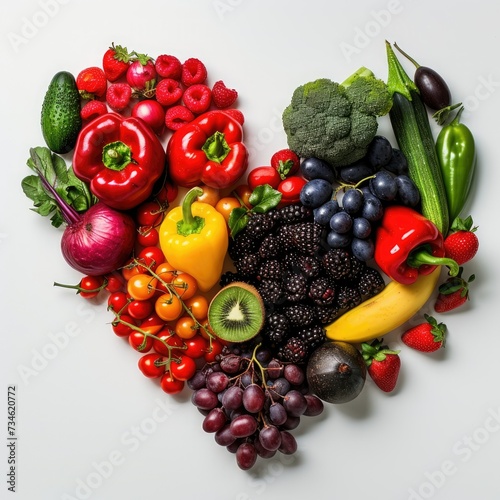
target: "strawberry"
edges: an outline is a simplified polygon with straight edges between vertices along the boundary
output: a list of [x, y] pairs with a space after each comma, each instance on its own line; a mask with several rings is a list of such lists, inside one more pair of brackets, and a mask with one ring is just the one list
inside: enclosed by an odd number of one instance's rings
[[107, 87], [107, 80], [103, 70], [98, 67], [90, 67], [83, 70], [77, 75], [76, 82], [77, 87], [82, 98], [89, 100], [102, 97], [105, 95]]
[[445, 238], [444, 245], [446, 256], [454, 260], [460, 265], [461, 265], [469, 261], [477, 254], [479, 243], [476, 233], [477, 227], [473, 227], [473, 221], [471, 216], [469, 216], [465, 219], [457, 218], [453, 223], [450, 230], [450, 234]]
[[236, 101], [238, 94], [236, 90], [227, 87], [222, 80], [220, 80], [215, 82], [212, 89], [212, 95], [213, 101], [216, 107], [220, 109], [226, 108], [232, 105]]
[[393, 391], [397, 383], [398, 378], [401, 366], [401, 361], [399, 355], [399, 351], [390, 350], [387, 346], [382, 345], [383, 340], [376, 339], [370, 344], [366, 343], [362, 343], [361, 348], [362, 354], [366, 364], [368, 373], [375, 383], [382, 391], [387, 392]]
[[437, 323], [436, 319], [426, 314], [423, 317], [427, 320], [405, 331], [401, 337], [402, 342], [413, 349], [423, 352], [433, 352], [445, 346], [446, 332], [446, 326], [442, 323]]
[[300, 159], [296, 153], [289, 149], [283, 149], [274, 153], [272, 157], [270, 162], [271, 166], [277, 170], [282, 180], [283, 180], [290, 175], [296, 174], [299, 169], [300, 165]]
[[129, 53], [126, 47], [119, 46], [121, 45], [113, 45], [104, 53], [102, 64], [104, 72], [108, 81], [115, 82], [126, 73], [130, 63], [133, 59], [133, 53]]
[[466, 282], [462, 277], [463, 268], [461, 267], [457, 276], [448, 278], [446, 282], [439, 287], [439, 292], [434, 305], [435, 312], [442, 313], [447, 312], [457, 308], [466, 303], [469, 298], [469, 284], [475, 279], [475, 275], [473, 273]]

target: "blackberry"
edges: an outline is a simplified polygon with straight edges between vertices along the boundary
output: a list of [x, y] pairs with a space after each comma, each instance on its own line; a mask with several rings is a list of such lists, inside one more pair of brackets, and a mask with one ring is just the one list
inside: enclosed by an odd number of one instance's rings
[[267, 304], [277, 304], [282, 302], [283, 292], [280, 280], [266, 279], [262, 279], [256, 286], [258, 291], [261, 296], [262, 300]]
[[230, 257], [233, 261], [236, 261], [243, 257], [257, 252], [259, 243], [246, 229], [237, 234], [236, 238], [229, 238], [228, 253]]
[[257, 273], [259, 269], [261, 263], [261, 259], [258, 254], [248, 254], [239, 259], [234, 262], [237, 272], [241, 275], [245, 277], [254, 277]]
[[322, 269], [322, 265], [320, 260], [314, 256], [310, 255], [302, 255], [304, 256], [299, 256], [298, 269], [303, 275], [309, 278], [313, 278], [319, 275]]
[[337, 298], [336, 302], [340, 310], [344, 312], [358, 305], [362, 302], [361, 294], [357, 288], [353, 286], [345, 284], [341, 284], [337, 289]]
[[348, 275], [350, 279], [356, 279], [360, 277], [366, 268], [366, 263], [360, 260], [352, 254], [351, 258], [351, 262], [349, 275]]
[[335, 288], [329, 278], [322, 276], [313, 279], [309, 286], [309, 290], [308, 295], [312, 300], [315, 304], [322, 305], [330, 305], [334, 302], [335, 298]]
[[338, 280], [348, 275], [351, 270], [351, 254], [347, 250], [339, 248], [335, 248], [327, 251], [322, 258], [322, 262], [326, 272], [333, 280]]
[[267, 260], [262, 263], [259, 270], [257, 275], [257, 279], [262, 280], [262, 279], [281, 280], [283, 272], [283, 267], [280, 261], [276, 259], [271, 260]]
[[265, 331], [266, 335], [272, 343], [276, 344], [280, 344], [286, 339], [289, 334], [289, 330], [290, 324], [288, 318], [284, 314], [280, 313], [273, 313], [266, 319], [266, 326]]
[[282, 263], [286, 269], [295, 273], [301, 273], [300, 266], [302, 256], [295, 252], [288, 252], [283, 256]]
[[281, 253], [282, 249], [279, 243], [279, 239], [273, 234], [270, 234], [265, 236], [260, 245], [258, 251], [260, 257], [264, 259], [270, 259], [278, 257]]
[[280, 226], [275, 233], [277, 244], [281, 247], [282, 251], [287, 252], [292, 245], [291, 232], [289, 226]]
[[283, 285], [285, 292], [286, 298], [293, 302], [297, 302], [303, 300], [307, 297], [307, 278], [301, 274], [290, 272], [284, 276], [283, 281]]
[[306, 347], [308, 354], [310, 354], [326, 340], [326, 335], [324, 330], [322, 326], [318, 324], [314, 324], [300, 330], [297, 335], [298, 338], [303, 341]]
[[335, 302], [334, 304], [326, 306], [316, 306], [315, 311], [315, 317], [319, 323], [323, 325], [327, 325], [331, 323], [337, 319], [343, 312]]
[[298, 222], [311, 221], [313, 218], [313, 212], [311, 208], [299, 204], [297, 205], [290, 205], [277, 209], [273, 213], [273, 217], [275, 221], [279, 224], [292, 224]]
[[272, 216], [271, 216], [266, 213], [254, 213], [249, 219], [247, 224], [245, 228], [246, 232], [254, 238], [262, 238], [272, 230], [274, 226], [275, 222]]
[[282, 310], [282, 312], [287, 318], [291, 327], [301, 327], [310, 325], [315, 319], [315, 307], [311, 305], [302, 303], [298, 303], [296, 304], [292, 304], [285, 306]]
[[277, 353], [277, 358], [283, 361], [288, 362], [297, 363], [297, 364], [305, 362], [307, 357], [307, 348], [304, 342], [300, 339], [296, 337], [290, 337], [284, 345], [280, 346]]
[[323, 227], [315, 222], [303, 222], [301, 223], [293, 224], [290, 228], [289, 234], [291, 243], [300, 253], [307, 255], [315, 255], [320, 249], [323, 242], [322, 237]]
[[367, 266], [361, 275], [358, 281], [357, 286], [360, 293], [363, 301], [379, 293], [383, 290], [385, 286], [385, 282], [382, 276], [378, 270]]

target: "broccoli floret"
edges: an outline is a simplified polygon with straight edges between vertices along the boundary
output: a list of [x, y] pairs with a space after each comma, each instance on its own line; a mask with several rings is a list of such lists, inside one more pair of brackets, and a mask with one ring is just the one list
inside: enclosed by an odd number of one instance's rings
[[293, 93], [290, 105], [284, 110], [282, 118], [289, 147], [302, 157], [317, 157], [327, 162], [335, 168], [350, 164], [360, 159], [366, 154], [368, 146], [376, 134], [378, 126], [378, 117], [388, 113], [393, 103], [385, 82], [376, 78], [370, 70], [363, 67], [341, 84], [324, 78], [309, 82], [297, 88]]

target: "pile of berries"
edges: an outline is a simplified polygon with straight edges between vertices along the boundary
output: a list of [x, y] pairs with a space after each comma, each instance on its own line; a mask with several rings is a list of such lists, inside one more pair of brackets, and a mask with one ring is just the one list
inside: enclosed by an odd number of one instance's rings
[[235, 453], [237, 463], [240, 468], [246, 470], [254, 465], [258, 457], [271, 458], [278, 452], [288, 455], [293, 454], [297, 448], [297, 442], [290, 431], [298, 427], [302, 416], [317, 416], [323, 412], [323, 403], [319, 398], [309, 393], [303, 368], [297, 364], [281, 362], [274, 358], [270, 350], [259, 346], [233, 345], [224, 349], [214, 362], [208, 363], [196, 372], [187, 385], [193, 390], [192, 402], [204, 416], [202, 427], [205, 432], [213, 433], [216, 443], [227, 448], [230, 452]]
[[230, 243], [229, 254], [233, 261], [236, 272], [229, 271], [222, 276], [221, 285], [237, 280], [248, 282], [257, 288], [266, 306], [266, 316], [264, 328], [261, 334], [263, 343], [281, 360], [287, 362], [304, 363], [312, 352], [325, 340], [324, 326], [383, 289], [385, 284], [381, 274], [356, 257], [346, 249], [328, 247], [325, 243], [323, 227], [314, 221], [312, 209], [299, 204], [273, 209], [266, 213], [252, 215], [247, 225]]
[[130, 114], [145, 120], [159, 136], [164, 130], [176, 130], [199, 115], [211, 109], [225, 109], [229, 112], [241, 115], [236, 109], [227, 109], [234, 104], [238, 96], [237, 91], [226, 86], [221, 79], [209, 86], [207, 68], [203, 62], [196, 58], [189, 58], [183, 61], [171, 54], [161, 54], [155, 58], [133, 51], [129, 52], [126, 47], [113, 44], [104, 54], [101, 66], [92, 66], [84, 69], [77, 75], [76, 84], [81, 96], [86, 102], [82, 108], [81, 114], [84, 121], [89, 121], [111, 110], [126, 115]]

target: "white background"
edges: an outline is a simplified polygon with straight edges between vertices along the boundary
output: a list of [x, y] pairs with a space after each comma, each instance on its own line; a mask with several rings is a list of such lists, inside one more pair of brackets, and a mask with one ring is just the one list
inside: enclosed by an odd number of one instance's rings
[[[498, 209], [498, 107], [500, 100], [498, 9], [495, 2], [382, 0], [372, 1], [226, 0], [110, 2], [97, 1], [27, 0], [3, 3], [0, 12], [2, 60], [1, 164], [0, 231], [1, 292], [0, 497], [28, 500], [166, 498], [248, 500], [296, 498], [343, 499], [375, 498], [389, 500], [499, 498], [500, 400], [498, 388]], [[169, 52], [182, 60], [196, 56], [207, 64], [210, 82], [221, 79], [239, 91], [239, 106], [246, 115], [246, 140], [252, 151], [251, 166], [268, 163], [272, 152], [286, 146], [279, 118], [296, 86], [321, 76], [341, 81], [360, 66], [369, 66], [380, 78], [386, 78], [385, 39], [395, 41], [423, 64], [437, 69], [448, 81], [455, 99], [466, 103], [463, 119], [476, 135], [479, 162], [471, 209], [481, 243], [479, 254], [464, 274], [476, 274], [468, 306], [438, 318], [449, 326], [447, 349], [431, 356], [404, 348], [396, 331], [385, 339], [401, 350], [402, 370], [397, 390], [391, 395], [382, 394], [369, 379], [362, 394], [350, 404], [328, 407], [323, 417], [304, 421], [294, 433], [300, 446], [296, 456], [260, 461], [249, 473], [238, 470], [233, 457], [201, 430], [201, 416], [190, 403], [188, 393], [172, 399], [137, 371], [137, 354], [111, 332], [105, 304], [89, 304], [69, 291], [51, 286], [56, 281], [75, 284], [80, 277], [63, 262], [59, 248], [60, 233], [29, 209], [32, 203], [22, 193], [19, 182], [29, 173], [25, 163], [31, 146], [43, 145], [39, 124], [41, 104], [50, 78], [60, 69], [77, 73], [86, 66], [98, 65], [111, 41], [154, 56]], [[7, 492], [7, 385], [17, 385], [17, 495]], [[381, 133], [392, 136], [387, 120], [381, 120]], [[414, 68], [405, 62], [409, 74]]]

